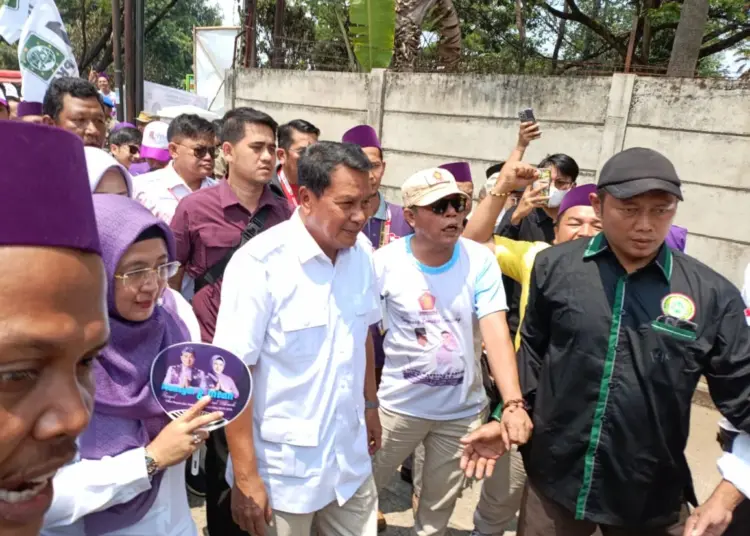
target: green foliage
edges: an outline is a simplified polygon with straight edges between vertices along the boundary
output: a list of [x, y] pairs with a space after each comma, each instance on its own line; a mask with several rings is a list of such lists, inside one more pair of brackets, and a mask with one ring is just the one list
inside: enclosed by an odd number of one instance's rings
[[349, 28], [354, 51], [362, 71], [368, 72], [374, 68], [386, 68], [390, 65], [393, 49], [395, 34], [395, 0], [352, 0], [349, 9], [349, 17], [351, 24]]

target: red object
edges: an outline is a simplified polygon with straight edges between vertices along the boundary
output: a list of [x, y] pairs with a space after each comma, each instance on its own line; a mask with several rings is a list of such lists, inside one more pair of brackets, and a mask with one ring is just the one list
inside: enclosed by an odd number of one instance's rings
[[0, 70], [0, 83], [15, 83], [20, 84], [22, 80], [20, 71], [4, 70]]

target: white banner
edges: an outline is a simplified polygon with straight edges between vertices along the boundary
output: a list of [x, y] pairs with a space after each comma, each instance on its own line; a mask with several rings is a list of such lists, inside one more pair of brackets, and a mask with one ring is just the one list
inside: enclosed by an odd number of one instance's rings
[[22, 78], [22, 92], [25, 101], [42, 102], [48, 86], [55, 79], [66, 76], [71, 77], [78, 77], [78, 69], [66, 31], [55, 3], [51, 0], [36, 0], [34, 7], [21, 32], [18, 51], [18, 57]]
[[224, 112], [224, 82], [226, 70], [231, 69], [233, 61], [235, 40], [240, 30], [240, 27], [210, 27], [204, 28], [196, 27], [194, 31], [194, 53], [196, 94], [206, 98], [211, 111], [221, 114]]
[[208, 104], [206, 99], [189, 92], [166, 86], [146, 81], [144, 81], [144, 111], [157, 114], [162, 108], [181, 105], [193, 105], [206, 110]]
[[25, 22], [29, 15], [29, 11], [33, 7], [33, 3], [28, 0], [0, 0], [0, 36], [9, 44], [14, 44], [19, 38]]

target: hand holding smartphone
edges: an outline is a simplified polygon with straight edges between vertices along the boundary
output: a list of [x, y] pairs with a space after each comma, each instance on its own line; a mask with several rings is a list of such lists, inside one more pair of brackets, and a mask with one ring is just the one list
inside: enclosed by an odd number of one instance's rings
[[524, 123], [525, 122], [536, 122], [535, 116], [532, 108], [528, 108], [521, 110], [518, 114], [520, 122]]

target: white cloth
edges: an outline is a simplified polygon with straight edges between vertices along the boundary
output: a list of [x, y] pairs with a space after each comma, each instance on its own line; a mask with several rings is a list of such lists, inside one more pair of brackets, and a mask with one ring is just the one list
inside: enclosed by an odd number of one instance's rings
[[201, 338], [200, 325], [189, 302], [178, 292], [168, 287], [167, 286], [165, 292], [170, 292], [175, 300], [177, 313], [180, 318], [185, 324], [189, 332], [191, 341], [196, 342], [201, 342]]
[[[369, 326], [380, 320], [377, 291], [370, 252], [360, 240], [351, 248], [339, 251], [334, 265], [322, 251], [305, 227], [297, 210], [290, 219], [260, 234], [237, 251], [227, 267], [222, 286], [221, 304], [213, 343], [232, 352], [253, 368], [254, 388], [254, 438], [259, 472], [267, 487], [274, 510], [297, 514], [316, 512], [335, 500], [340, 506], [351, 498], [372, 473], [364, 416], [365, 346]], [[227, 482], [234, 483], [231, 459], [226, 472]]]
[[[54, 478], [54, 497], [52, 505], [45, 518], [41, 536], [85, 536], [83, 516], [127, 502], [152, 487], [146, 472], [144, 448], [129, 450], [115, 457], [106, 457], [100, 460], [81, 460], [63, 467]], [[141, 536], [155, 534], [162, 536], [195, 536], [199, 533], [192, 519], [185, 489], [184, 465], [180, 464], [165, 470], [154, 504], [138, 523], [107, 534], [114, 536]]]
[[478, 414], [488, 404], [482, 381], [480, 354], [475, 347], [474, 319], [507, 309], [501, 271], [491, 252], [481, 244], [461, 238], [456, 245], [451, 259], [441, 267], [428, 267], [416, 260], [411, 251], [412, 234], [385, 246], [374, 253], [374, 261], [383, 308], [383, 326], [387, 331], [384, 341], [385, 363], [378, 395], [381, 406], [393, 412], [429, 420], [456, 420]]
[[133, 197], [133, 187], [132, 178], [128, 170], [120, 164], [108, 153], [101, 149], [93, 147], [84, 147], [87, 169], [92, 193], [95, 191], [105, 172], [112, 168], [118, 169], [126, 183], [129, 197]]
[[727, 452], [722, 455], [718, 462], [718, 467], [721, 474], [724, 479], [732, 483], [745, 497], [750, 498], [750, 437], [747, 433], [741, 432], [734, 440], [732, 452]]
[[[141, 493], [150, 489], [151, 485], [146, 469], [144, 448], [136, 448], [112, 457], [106, 457], [99, 460], [76, 460], [60, 469], [53, 479], [54, 495], [52, 504], [45, 516], [41, 536], [85, 536], [84, 516], [126, 503]], [[107, 534], [121, 536], [141, 536], [155, 534], [162, 536], [196, 536], [198, 532], [192, 518], [185, 490], [184, 464], [179, 464], [165, 470], [155, 502], [146, 514], [138, 523]], [[192, 308], [175, 290], [167, 289], [175, 297], [177, 314], [187, 326], [192, 342], [200, 342], [200, 328]]]
[[[133, 182], [134, 198], [147, 208], [157, 217], [169, 224], [180, 200], [193, 192], [173, 168], [173, 161], [165, 167], [136, 177]], [[217, 185], [218, 181], [212, 178], [206, 177], [200, 185], [200, 190]]]

